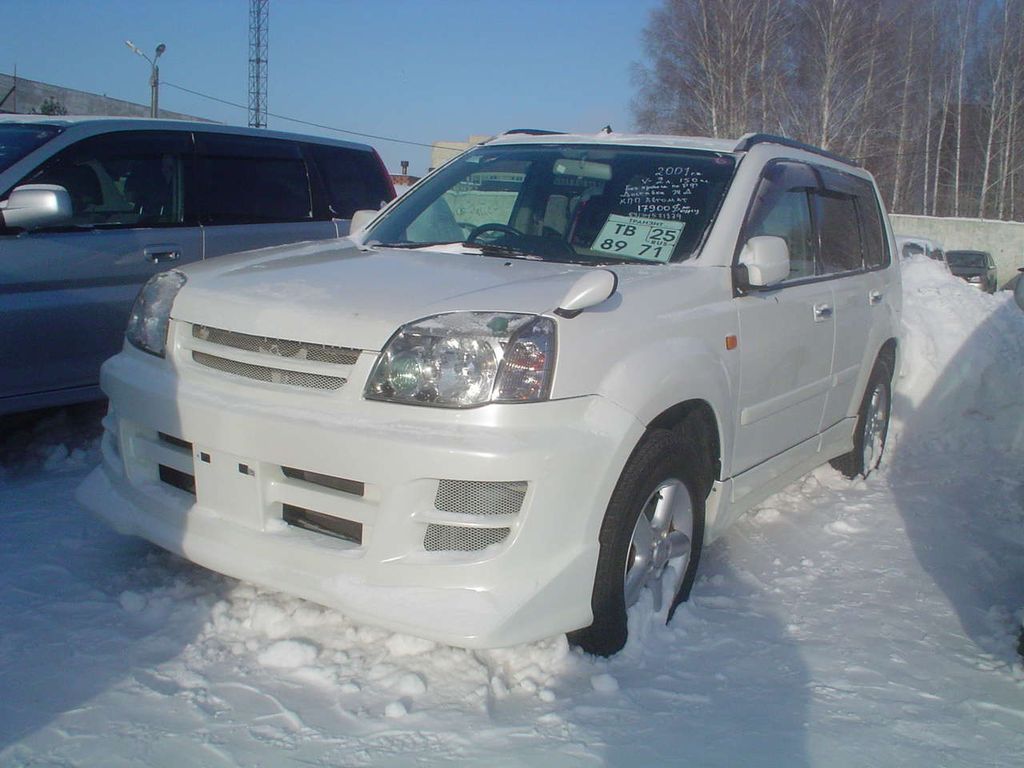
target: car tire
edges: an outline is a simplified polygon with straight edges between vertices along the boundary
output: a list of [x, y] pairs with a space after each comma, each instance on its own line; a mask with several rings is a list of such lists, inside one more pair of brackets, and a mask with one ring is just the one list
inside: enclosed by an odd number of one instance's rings
[[859, 410], [855, 429], [853, 450], [830, 461], [833, 467], [849, 478], [866, 477], [879, 466], [885, 446], [891, 414], [891, 386], [892, 374], [889, 363], [884, 359], [878, 358], [873, 369]]
[[631, 455], [612, 494], [600, 532], [600, 549], [592, 596], [593, 624], [568, 634], [570, 643], [593, 655], [609, 656], [621, 650], [627, 640], [627, 609], [639, 600], [645, 589], [653, 589], [655, 610], [670, 620], [676, 606], [688, 598], [694, 582], [703, 544], [705, 501], [699, 469], [702, 465], [698, 447], [678, 431], [654, 430], [646, 435]]

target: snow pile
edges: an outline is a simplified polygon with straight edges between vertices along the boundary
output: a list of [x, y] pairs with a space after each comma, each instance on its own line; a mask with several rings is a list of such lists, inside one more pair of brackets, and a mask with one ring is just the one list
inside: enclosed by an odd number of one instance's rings
[[904, 261], [905, 298], [902, 376], [897, 383], [896, 429], [912, 427], [922, 449], [926, 436], [931, 451], [936, 440], [946, 448], [969, 451], [982, 446], [1021, 453], [1024, 436], [1024, 316], [1007, 291], [990, 296], [949, 275], [940, 263], [920, 256]]
[[826, 465], [773, 497], [706, 550], [693, 596], [667, 628], [656, 625], [649, 598], [630, 617], [631, 640], [613, 660], [592, 659], [570, 649], [563, 637], [498, 651], [467, 651], [354, 623], [335, 611], [225, 578], [111, 531], [84, 515], [71, 500], [72, 490], [95, 460], [95, 425], [27, 427], [0, 437], [0, 510], [4, 524], [0, 556], [0, 764], [13, 766], [348, 765], [618, 766], [684, 764], [719, 766], [1007, 765], [1024, 753], [1024, 672], [1015, 654], [1016, 614], [1024, 604], [1024, 369], [1024, 317], [1005, 293], [987, 297], [947, 274], [934, 261], [905, 262], [903, 370], [896, 382], [893, 436], [882, 469], [867, 480], [848, 481]]

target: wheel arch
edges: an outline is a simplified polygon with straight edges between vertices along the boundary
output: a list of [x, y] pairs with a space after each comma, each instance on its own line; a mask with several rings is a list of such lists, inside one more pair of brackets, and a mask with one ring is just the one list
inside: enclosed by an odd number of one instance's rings
[[876, 360], [884, 360], [888, 365], [891, 376], [895, 377], [897, 373], [898, 347], [898, 339], [891, 337], [883, 343], [876, 356]]
[[695, 441], [700, 457], [707, 460], [700, 468], [701, 479], [705, 493], [709, 492], [714, 481], [721, 478], [722, 464], [722, 442], [719, 422], [712, 406], [706, 399], [694, 398], [677, 403], [662, 411], [647, 424], [647, 430], [663, 429], [676, 431]]

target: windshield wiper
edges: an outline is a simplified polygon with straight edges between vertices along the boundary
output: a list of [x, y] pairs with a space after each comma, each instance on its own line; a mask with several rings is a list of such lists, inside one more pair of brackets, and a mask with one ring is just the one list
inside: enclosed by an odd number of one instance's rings
[[531, 252], [509, 246], [490, 243], [484, 243], [472, 241], [466, 241], [461, 244], [465, 247], [477, 249], [485, 256], [508, 257], [539, 261], [547, 261], [543, 257]]
[[403, 242], [389, 243], [376, 241], [372, 241], [365, 244], [371, 247], [379, 247], [401, 249], [411, 249], [426, 248], [443, 245], [453, 245], [459, 241], [416, 242], [405, 241]]

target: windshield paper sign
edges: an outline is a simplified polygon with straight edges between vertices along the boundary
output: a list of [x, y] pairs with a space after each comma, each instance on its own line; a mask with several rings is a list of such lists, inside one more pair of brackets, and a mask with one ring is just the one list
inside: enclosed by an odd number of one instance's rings
[[591, 246], [592, 250], [609, 253], [620, 256], [666, 262], [670, 258], [684, 228], [684, 223], [627, 215], [611, 214]]

